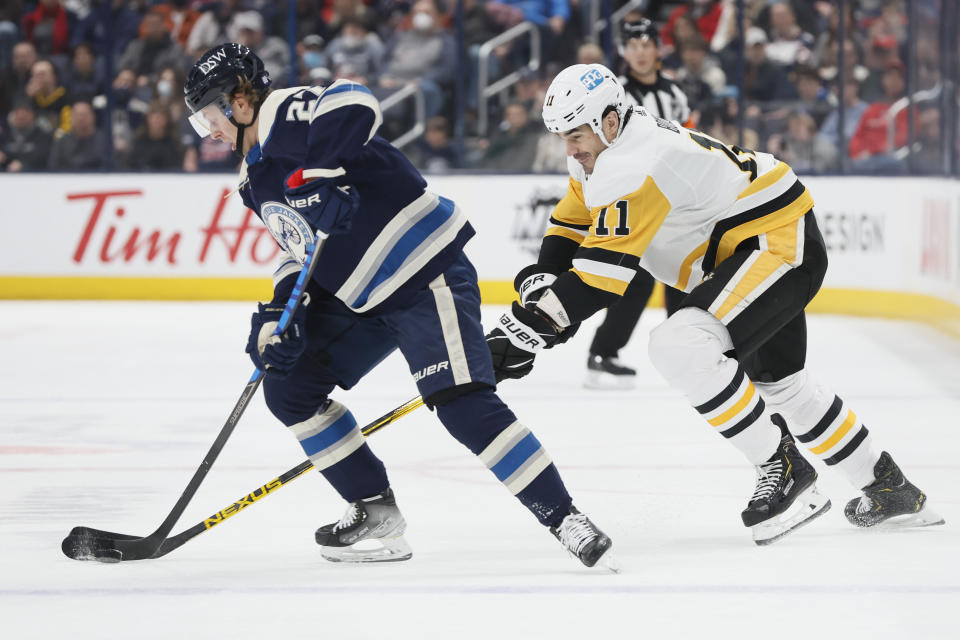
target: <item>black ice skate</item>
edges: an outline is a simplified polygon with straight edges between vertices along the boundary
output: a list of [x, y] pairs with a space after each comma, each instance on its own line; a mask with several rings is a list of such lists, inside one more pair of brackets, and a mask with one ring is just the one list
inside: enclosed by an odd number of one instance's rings
[[844, 510], [846, 518], [853, 524], [860, 527], [894, 528], [939, 525], [945, 523], [944, 519], [926, 504], [927, 497], [921, 490], [907, 480], [888, 452], [883, 452], [873, 470], [875, 481], [863, 488], [863, 495], [848, 502]]
[[826, 512], [831, 506], [829, 499], [819, 493], [815, 485], [817, 473], [798, 451], [791, 435], [785, 432], [777, 450], [769, 460], [757, 467], [757, 482], [755, 491], [742, 515], [744, 525], [751, 528], [755, 544], [768, 545]]
[[316, 531], [315, 537], [324, 558], [333, 562], [378, 562], [407, 560], [412, 557], [412, 550], [402, 536], [406, 527], [405, 521], [397, 506], [392, 490], [388, 488], [385, 492], [350, 504], [346, 512], [339, 522], [323, 526]]
[[571, 507], [571, 511], [563, 520], [559, 526], [550, 528], [551, 532], [571, 554], [575, 556], [587, 567], [593, 567], [599, 562], [606, 568], [615, 573], [619, 571], [609, 553], [612, 543], [609, 537], [596, 527], [588, 517], [578, 511], [575, 507]]
[[590, 389], [633, 389], [636, 381], [636, 370], [625, 365], [617, 357], [605, 357], [591, 353], [588, 358], [587, 365], [588, 372], [583, 387]]

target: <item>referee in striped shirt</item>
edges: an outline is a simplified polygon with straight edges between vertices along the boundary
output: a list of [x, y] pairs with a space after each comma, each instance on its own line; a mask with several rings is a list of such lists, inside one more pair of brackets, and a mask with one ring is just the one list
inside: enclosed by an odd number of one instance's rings
[[[676, 83], [666, 77], [660, 72], [659, 35], [656, 27], [648, 18], [637, 21], [624, 23], [621, 29], [621, 55], [628, 64], [627, 73], [619, 79], [624, 86], [628, 102], [642, 106], [650, 113], [667, 120], [674, 120], [686, 127], [693, 127], [687, 98]], [[588, 370], [585, 387], [600, 389], [627, 389], [635, 386], [636, 370], [623, 364], [618, 357], [619, 352], [627, 343], [651, 295], [655, 281], [652, 275], [641, 268], [619, 301], [608, 308], [603, 322], [598, 328], [593, 339], [587, 364]], [[666, 306], [668, 314], [672, 313], [686, 294], [666, 285]]]

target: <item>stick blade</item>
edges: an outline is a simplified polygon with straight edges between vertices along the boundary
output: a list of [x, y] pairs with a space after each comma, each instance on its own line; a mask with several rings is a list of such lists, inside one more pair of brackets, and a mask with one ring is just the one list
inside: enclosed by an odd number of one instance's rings
[[117, 546], [116, 541], [105, 537], [86, 535], [76, 535], [72, 533], [62, 540], [61, 550], [68, 558], [81, 561], [89, 561], [93, 560], [105, 563], [117, 563], [123, 560], [123, 553]]

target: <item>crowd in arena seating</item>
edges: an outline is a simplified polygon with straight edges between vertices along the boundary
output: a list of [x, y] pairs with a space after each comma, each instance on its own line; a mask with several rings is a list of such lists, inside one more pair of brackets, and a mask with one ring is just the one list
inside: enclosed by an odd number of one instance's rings
[[[366, 84], [381, 100], [413, 82], [423, 94], [426, 122], [424, 134], [403, 148], [418, 166], [431, 173], [459, 169], [554, 172], [565, 170], [564, 146], [539, 124], [539, 111], [547, 85], [555, 73], [572, 62], [603, 62], [622, 74], [626, 68], [616, 51], [618, 25], [613, 25], [611, 49], [590, 25], [592, 0], [462, 0], [463, 38], [458, 42], [452, 16], [456, 0], [295, 0], [292, 9], [285, 0], [5, 0], [0, 10], [0, 169], [7, 171], [233, 171], [238, 163], [228, 144], [195, 136], [185, 120], [181, 86], [192, 61], [210, 46], [228, 40], [248, 45], [263, 59], [276, 87], [327, 83], [342, 77]], [[835, 172], [840, 168], [869, 173], [938, 172], [942, 162], [939, 50], [935, 36], [909, 42], [904, 0], [848, 0], [844, 5], [843, 69], [840, 65], [840, 3], [808, 0], [744, 0], [744, 24], [738, 30], [735, 0], [649, 0], [634, 2], [624, 22], [648, 17], [660, 25], [662, 72], [678, 82], [690, 101], [696, 127], [724, 141], [738, 142], [740, 109], [745, 129], [741, 146], [772, 151], [800, 172]], [[541, 37], [544, 61], [538, 71], [522, 73], [504, 101], [490, 99], [491, 131], [478, 136], [477, 54], [483, 42], [524, 21], [533, 22]], [[496, 48], [489, 65], [494, 78], [522, 68], [530, 54], [527, 38]], [[403, 102], [387, 112], [382, 134], [390, 140], [409, 128], [413, 110]], [[913, 49], [915, 109], [890, 109], [904, 96], [907, 47]], [[921, 31], [936, 33], [938, 1], [914, 2]], [[465, 89], [461, 106], [454, 100], [457, 80]], [[464, 145], [458, 145], [454, 126], [459, 116]], [[459, 52], [465, 64], [457, 78]], [[910, 124], [915, 138], [907, 150]]]

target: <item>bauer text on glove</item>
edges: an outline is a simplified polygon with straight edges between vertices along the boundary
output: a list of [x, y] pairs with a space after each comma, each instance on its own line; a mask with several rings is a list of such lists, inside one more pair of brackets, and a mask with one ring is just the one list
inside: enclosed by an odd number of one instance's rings
[[298, 169], [286, 177], [285, 184], [285, 196], [289, 205], [298, 210], [315, 229], [327, 235], [349, 232], [352, 220], [352, 216], [359, 207], [359, 197], [355, 188], [348, 185], [339, 187], [331, 178], [316, 178], [309, 181], [305, 181], [303, 169]]

